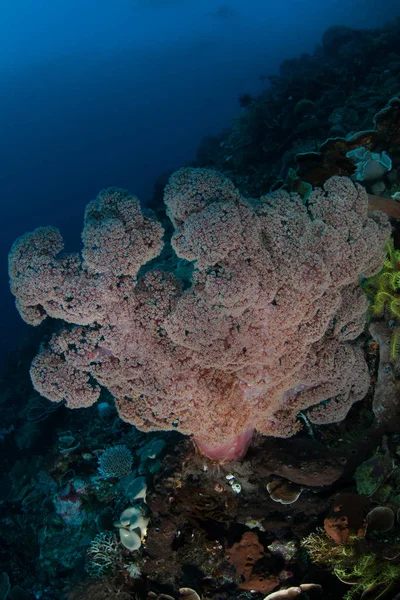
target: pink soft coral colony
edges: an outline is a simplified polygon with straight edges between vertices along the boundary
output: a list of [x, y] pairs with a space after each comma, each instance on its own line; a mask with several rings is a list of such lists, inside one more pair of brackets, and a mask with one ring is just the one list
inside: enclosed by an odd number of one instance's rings
[[368, 199], [364, 189], [345, 178], [332, 177], [323, 188], [314, 190], [305, 205], [298, 195], [280, 191], [256, 200], [242, 197], [231, 181], [214, 170], [182, 168], [172, 176], [164, 192], [167, 211], [175, 229], [171, 244], [178, 257], [194, 263], [191, 285], [184, 287], [172, 271], [148, 268], [138, 277], [139, 270], [163, 250], [163, 228], [156, 219], [143, 213], [136, 198], [115, 187], [104, 191], [86, 207], [82, 254], [60, 254], [64, 246], [58, 229], [44, 226], [17, 239], [8, 257], [11, 286], [21, 317], [36, 326], [48, 316], [74, 324], [53, 335], [32, 363], [31, 376], [36, 390], [54, 402], [65, 400], [70, 408], [88, 407], [98, 400], [101, 385], [113, 393], [121, 418], [145, 431], [174, 429], [192, 436], [200, 451], [219, 462], [243, 457], [255, 429], [265, 435], [289, 437], [299, 429], [298, 413], [305, 410], [310, 422], [323, 424], [343, 420], [352, 404], [365, 396], [369, 383], [368, 369], [357, 338], [364, 328], [367, 303], [359, 286], [359, 275], [370, 276], [381, 268], [390, 231], [388, 220], [381, 212], [367, 216]]

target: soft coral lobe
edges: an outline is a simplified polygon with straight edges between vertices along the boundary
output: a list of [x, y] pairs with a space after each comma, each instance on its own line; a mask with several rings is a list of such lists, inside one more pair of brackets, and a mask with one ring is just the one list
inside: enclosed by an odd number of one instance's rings
[[12, 291], [22, 318], [35, 325], [48, 316], [68, 322], [68, 327], [54, 334], [48, 344], [43, 346], [30, 371], [37, 391], [55, 402], [64, 399], [71, 408], [93, 404], [103, 385], [114, 395], [121, 417], [145, 431], [174, 429], [193, 437], [202, 453], [219, 462], [242, 458], [255, 430], [268, 436], [287, 437], [299, 430], [298, 411], [305, 411], [312, 422], [323, 423], [343, 420], [352, 404], [364, 397], [370, 380], [358, 337], [364, 328], [367, 303], [357, 283], [361, 274], [367, 278], [380, 270], [390, 232], [389, 220], [381, 213], [368, 214], [368, 197], [363, 189], [346, 178], [334, 177], [312, 192], [306, 205], [298, 195], [280, 191], [255, 200], [243, 197], [228, 178], [213, 170], [184, 168], [172, 175], [165, 191], [165, 206], [174, 228], [171, 243], [178, 261], [192, 263], [191, 281], [180, 281], [178, 269], [165, 268], [160, 257], [156, 269], [147, 264], [161, 253], [164, 241], [161, 223], [141, 209], [138, 199], [115, 187], [104, 191], [87, 207], [81, 254], [62, 255], [62, 237], [55, 228], [42, 228], [17, 240], [10, 253], [9, 268]]

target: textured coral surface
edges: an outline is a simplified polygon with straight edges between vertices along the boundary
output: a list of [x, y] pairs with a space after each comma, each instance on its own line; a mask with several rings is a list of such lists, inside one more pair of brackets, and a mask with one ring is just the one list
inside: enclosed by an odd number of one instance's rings
[[244, 453], [254, 429], [271, 436], [286, 437], [298, 431], [297, 413], [306, 410], [311, 422], [329, 423], [343, 420], [352, 404], [364, 397], [370, 381], [362, 350], [355, 340], [363, 330], [367, 304], [359, 285], [359, 275], [370, 276], [381, 268], [391, 227], [382, 212], [369, 215], [367, 193], [346, 178], [334, 177], [312, 193], [305, 205], [299, 196], [280, 191], [257, 200], [243, 198], [228, 179], [217, 172], [204, 169], [181, 169], [172, 176], [164, 194], [167, 212], [175, 228], [171, 243], [179, 259], [195, 262], [190, 286], [183, 286], [174, 273], [155, 268], [137, 277], [141, 267], [160, 254], [163, 247], [163, 229], [156, 219], [143, 213], [137, 199], [116, 188], [103, 191], [86, 209], [82, 254], [64, 255], [61, 235], [56, 228], [42, 227], [17, 239], [8, 258], [11, 286], [22, 318], [36, 326], [48, 315], [72, 324], [55, 334], [34, 360], [30, 372], [35, 389], [53, 401], [65, 400], [70, 408], [89, 406], [96, 401], [103, 385], [114, 395], [121, 418], [144, 430], [176, 430], [193, 435], [202, 452], [220, 461], [236, 458]]

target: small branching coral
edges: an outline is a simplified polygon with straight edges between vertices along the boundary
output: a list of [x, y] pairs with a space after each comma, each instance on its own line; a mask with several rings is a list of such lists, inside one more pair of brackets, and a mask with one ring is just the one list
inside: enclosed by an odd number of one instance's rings
[[354, 536], [350, 538], [348, 543], [336, 545], [324, 531], [319, 530], [303, 539], [301, 545], [307, 552], [312, 562], [318, 565], [331, 567], [336, 576], [343, 582], [352, 585], [351, 589], [345, 595], [345, 600], [352, 600], [361, 596], [364, 591], [368, 590], [373, 600], [377, 600], [385, 595], [394, 585], [400, 581], [400, 564], [384, 558], [365, 548], [364, 540]]
[[109, 576], [113, 577], [120, 572], [126, 572], [132, 580], [141, 578], [141, 568], [137, 563], [133, 562], [124, 563], [124, 557], [123, 550], [116, 537], [112, 532], [107, 531], [98, 534], [92, 541], [87, 550], [87, 559], [85, 567], [86, 572], [93, 578], [103, 578]]
[[132, 579], [139, 579], [141, 575], [141, 570], [139, 566], [135, 563], [129, 563], [124, 565], [124, 567], [127, 572]]
[[400, 250], [394, 248], [393, 240], [390, 240], [387, 245], [387, 256], [384, 262], [383, 269], [377, 274], [365, 280], [363, 284], [363, 289], [371, 302], [370, 311], [371, 316], [379, 317], [386, 316], [390, 319], [390, 324], [393, 329], [390, 347], [392, 360], [398, 360], [400, 357]]
[[122, 556], [122, 550], [114, 534], [110, 532], [102, 532], [93, 539], [87, 551], [88, 559], [85, 567], [87, 572], [93, 577], [102, 577], [105, 575], [113, 575], [121, 562]]

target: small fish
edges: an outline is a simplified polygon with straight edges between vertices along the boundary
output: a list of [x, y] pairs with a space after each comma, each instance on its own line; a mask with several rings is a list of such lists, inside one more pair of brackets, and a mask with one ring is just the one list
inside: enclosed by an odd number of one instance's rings
[[211, 16], [217, 17], [223, 19], [229, 18], [234, 14], [234, 10], [228, 5], [220, 5], [214, 12], [208, 13]]

